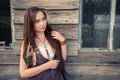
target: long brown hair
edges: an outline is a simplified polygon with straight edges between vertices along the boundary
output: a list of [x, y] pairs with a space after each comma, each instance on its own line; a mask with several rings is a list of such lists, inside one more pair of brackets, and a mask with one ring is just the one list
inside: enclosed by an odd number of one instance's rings
[[[37, 13], [40, 11], [44, 14], [44, 15], [47, 20], [47, 17], [44, 11], [42, 11], [44, 10], [37, 7], [30, 7], [32, 8], [28, 8], [25, 14], [24, 19], [24, 27], [23, 34], [24, 48], [24, 53], [23, 57], [26, 62], [26, 53], [29, 42], [33, 41], [35, 39], [36, 35], [34, 28], [34, 26], [36, 18]], [[62, 55], [61, 47], [59, 41], [54, 39], [52, 39], [51, 32], [53, 30], [47, 22], [45, 33], [45, 35], [50, 44], [55, 50], [56, 55], [55, 53], [57, 59], [60, 60], [60, 64], [59, 64], [58, 68], [61, 72], [65, 80], [66, 80], [65, 77], [65, 73], [64, 75], [65, 71], [64, 62]]]

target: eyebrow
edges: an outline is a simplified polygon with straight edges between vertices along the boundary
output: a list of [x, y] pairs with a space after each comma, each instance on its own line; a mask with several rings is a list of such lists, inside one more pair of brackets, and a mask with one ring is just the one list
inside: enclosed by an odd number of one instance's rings
[[[47, 17], [43, 16], [42, 19]], [[40, 20], [40, 18], [39, 18], [35, 20]]]

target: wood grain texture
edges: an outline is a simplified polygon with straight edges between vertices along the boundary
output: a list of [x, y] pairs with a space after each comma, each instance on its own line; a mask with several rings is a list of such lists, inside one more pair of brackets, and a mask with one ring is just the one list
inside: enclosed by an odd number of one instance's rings
[[112, 52], [80, 52], [78, 53], [79, 55], [75, 57], [74, 56], [68, 57], [67, 62], [70, 63], [80, 63], [82, 65], [93, 65], [91, 66], [95, 65], [93, 66], [105, 65], [109, 65], [107, 66], [111, 65], [120, 66], [120, 56], [119, 52], [115, 52], [117, 51], [110, 53]]
[[[78, 30], [78, 25], [52, 25], [50, 26], [54, 29], [52, 30], [55, 30], [61, 33], [62, 35], [63, 33], [63, 36], [67, 39], [77, 39], [78, 32], [77, 34]], [[15, 25], [15, 39], [23, 39], [23, 25]]]
[[85, 66], [87, 65], [82, 66], [78, 63], [74, 64], [75, 63], [72, 64], [71, 62], [70, 64], [66, 64], [66, 69], [68, 73], [75, 75], [93, 75], [106, 76], [118, 76], [120, 73], [120, 67], [118, 66], [101, 66], [103, 65], [99, 66]]
[[[45, 11], [47, 15], [48, 22], [51, 24], [78, 24], [78, 10], [57, 10], [59, 11], [55, 10], [51, 10], [53, 11]], [[16, 23], [21, 24], [19, 23], [23, 23], [24, 19], [25, 10], [14, 10], [14, 17], [12, 18], [14, 18], [13, 22]]]
[[41, 8], [50, 9], [78, 9], [79, 7], [79, 0], [12, 0], [12, 4], [13, 8], [18, 9], [24, 9], [28, 8], [32, 6], [36, 6]]
[[16, 75], [14, 74], [19, 75], [19, 65], [0, 65], [0, 73], [3, 73], [1, 74], [0, 75], [0, 76], [9, 75]]

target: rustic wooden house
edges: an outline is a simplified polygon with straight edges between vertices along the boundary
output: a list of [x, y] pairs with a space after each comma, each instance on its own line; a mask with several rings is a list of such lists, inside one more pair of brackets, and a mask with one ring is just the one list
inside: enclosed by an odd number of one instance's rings
[[[68, 80], [120, 80], [120, 22], [119, 24], [120, 18], [120, 1], [118, 0], [12, 0], [8, 1], [10, 5], [11, 25], [10, 30], [11, 28], [11, 46], [7, 46], [5, 45], [5, 41], [0, 40], [0, 80], [21, 80], [19, 76], [19, 57], [21, 42], [23, 38], [22, 34], [23, 30], [23, 19], [25, 12], [26, 9], [32, 6], [36, 6], [42, 8], [44, 8], [46, 13], [47, 13], [48, 20], [51, 26], [56, 30], [60, 32], [65, 36], [67, 40], [68, 52], [68, 57], [66, 63], [65, 62], [67, 72], [71, 75], [69, 77], [68, 75]], [[3, 22], [4, 18], [3, 20], [0, 14], [0, 27]], [[0, 38], [2, 38], [1, 36], [5, 36], [1, 32], [0, 36]], [[2, 2], [6, 1], [8, 0], [2, 0], [4, 1]], [[5, 4], [1, 2], [0, 4]], [[0, 29], [2, 32], [1, 27]]]

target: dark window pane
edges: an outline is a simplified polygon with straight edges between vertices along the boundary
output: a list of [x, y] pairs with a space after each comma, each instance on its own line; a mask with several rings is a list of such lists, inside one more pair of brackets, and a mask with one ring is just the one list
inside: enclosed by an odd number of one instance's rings
[[[1, 18], [0, 23], [0, 42], [5, 42], [5, 46], [10, 46], [8, 45], [12, 42], [11, 29], [10, 23], [11, 25], [10, 20], [11, 20], [10, 17], [10, 0], [1, 0], [0, 5], [0, 20]], [[0, 46], [2, 46], [1, 44]]]
[[117, 0], [116, 9], [116, 15], [115, 22], [114, 33], [113, 37], [114, 36], [113, 42], [115, 50], [116, 48], [120, 48], [120, 0]]
[[85, 48], [107, 48], [107, 44], [108, 34], [110, 19], [110, 1], [112, 0], [83, 0], [83, 18], [82, 22], [83, 20], [82, 33], [82, 47]]

